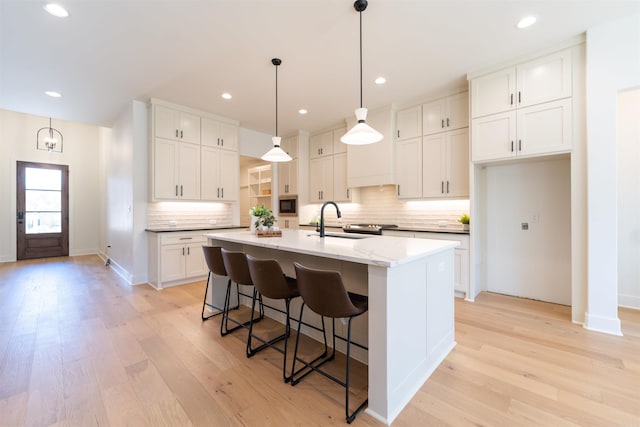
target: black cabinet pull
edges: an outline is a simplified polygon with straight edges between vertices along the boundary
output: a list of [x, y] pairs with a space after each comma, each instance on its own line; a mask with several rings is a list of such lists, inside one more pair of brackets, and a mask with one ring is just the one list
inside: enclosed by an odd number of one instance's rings
[[183, 185], [180, 185], [180, 196], [183, 196]]
[[190, 249], [191, 248], [187, 247], [187, 255], [190, 255]]
[[220, 196], [220, 189], [218, 186], [217, 191], [217, 198], [221, 197]]
[[175, 195], [177, 198], [178, 194], [178, 185], [176, 185], [175, 188]]
[[450, 185], [448, 179], [447, 181], [447, 194], [451, 193], [450, 192]]
[[442, 119], [441, 122], [441, 127], [444, 128], [445, 127], [444, 124], [444, 119]]
[[514, 150], [514, 141], [511, 141], [511, 152], [515, 151]]
[[176, 133], [175, 137], [177, 138], [179, 135], [179, 131], [177, 128], [175, 132]]
[[184, 257], [185, 253], [185, 250], [183, 246], [182, 250], [182, 254]]
[[519, 90], [518, 95], [518, 102], [520, 105], [521, 101], [521, 93]]
[[444, 194], [444, 181], [441, 181], [441, 193]]
[[513, 105], [513, 94], [514, 93], [510, 94], [510, 105]]
[[180, 137], [182, 140], [183, 136], [183, 132], [181, 129], [180, 133]]
[[522, 151], [522, 147], [521, 140], [519, 140], [518, 143], [519, 148], [517, 149], [520, 151]]
[[450, 127], [450, 120], [448, 117], [446, 120], [447, 123], [447, 127]]
[[221, 191], [221, 198], [224, 198], [224, 188], [222, 188]]
[[398, 130], [397, 133], [397, 137], [400, 138], [400, 130]]

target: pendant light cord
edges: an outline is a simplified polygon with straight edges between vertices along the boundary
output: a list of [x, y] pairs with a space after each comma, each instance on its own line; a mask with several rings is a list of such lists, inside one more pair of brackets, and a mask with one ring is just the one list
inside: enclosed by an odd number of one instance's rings
[[276, 122], [275, 131], [275, 136], [278, 136], [278, 65], [276, 65], [276, 97], [275, 95], [276, 103], [275, 109], [276, 111], [276, 119], [275, 124]]
[[362, 62], [363, 62], [362, 33], [362, 11], [359, 12], [360, 24], [360, 78], [360, 108], [364, 107], [363, 106], [363, 67]]

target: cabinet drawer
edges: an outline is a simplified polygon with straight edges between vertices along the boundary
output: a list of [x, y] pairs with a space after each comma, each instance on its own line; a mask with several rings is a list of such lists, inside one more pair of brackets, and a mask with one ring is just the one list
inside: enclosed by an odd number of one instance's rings
[[177, 233], [173, 233], [162, 235], [160, 241], [161, 245], [181, 244], [198, 243], [206, 243], [207, 240], [204, 236], [204, 231], [196, 233], [189, 234]]

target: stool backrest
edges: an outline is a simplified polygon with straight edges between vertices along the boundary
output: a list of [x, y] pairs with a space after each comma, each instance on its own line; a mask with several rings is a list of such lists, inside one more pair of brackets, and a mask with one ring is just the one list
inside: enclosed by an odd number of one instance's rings
[[230, 251], [222, 248], [221, 251], [225, 267], [226, 270], [230, 279], [240, 285], [253, 285], [248, 267], [246, 256], [243, 252], [237, 251]]
[[227, 276], [227, 274], [221, 252], [222, 247], [218, 246], [210, 246], [204, 245], [202, 246], [206, 263], [208, 267], [211, 272], [217, 275], [223, 276]]
[[361, 313], [363, 311], [354, 306], [344, 286], [340, 273], [336, 271], [316, 270], [305, 267], [295, 261], [294, 264], [298, 288], [305, 304], [313, 311], [323, 316], [336, 318], [353, 316]]
[[290, 298], [292, 294], [292, 289], [289, 285], [279, 264], [276, 260], [262, 260], [254, 258], [250, 255], [246, 255], [247, 260], [252, 281], [254, 285], [262, 295], [272, 299], [279, 299]]

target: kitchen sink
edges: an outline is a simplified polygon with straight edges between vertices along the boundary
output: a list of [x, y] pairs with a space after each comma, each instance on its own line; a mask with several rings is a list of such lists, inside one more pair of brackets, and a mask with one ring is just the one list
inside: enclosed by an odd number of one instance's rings
[[[325, 232], [325, 237], [335, 238], [350, 239], [364, 239], [372, 237], [372, 235], [368, 235], [351, 233], [339, 233], [327, 232], [326, 234]], [[307, 234], [308, 237], [315, 236], [315, 237], [319, 237], [319, 233], [317, 232], [313, 233]]]

